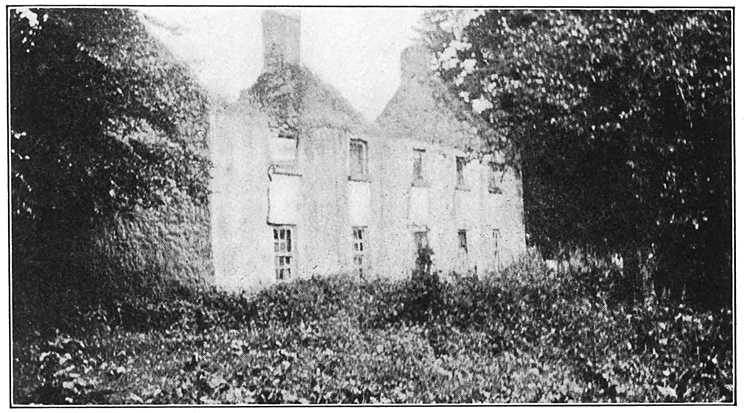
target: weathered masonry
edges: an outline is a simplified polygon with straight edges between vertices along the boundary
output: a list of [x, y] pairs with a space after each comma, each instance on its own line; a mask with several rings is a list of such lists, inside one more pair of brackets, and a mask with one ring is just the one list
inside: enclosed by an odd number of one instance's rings
[[496, 159], [477, 159], [472, 154], [480, 144], [472, 126], [456, 119], [454, 113], [433, 96], [447, 91], [432, 75], [428, 67], [430, 56], [421, 47], [412, 47], [402, 53], [401, 86], [374, 124], [367, 122], [341, 95], [300, 64], [300, 19], [268, 11], [264, 16], [264, 72], [250, 90], [245, 91], [238, 102], [214, 110], [210, 120], [209, 146], [214, 165], [210, 205], [212, 250], [216, 284], [231, 290], [254, 290], [275, 282], [318, 274], [348, 273], [358, 277], [405, 277], [414, 266], [416, 249], [427, 244], [433, 251], [434, 268], [445, 273], [489, 272], [508, 264], [525, 251], [521, 181], [512, 170], [495, 168]]

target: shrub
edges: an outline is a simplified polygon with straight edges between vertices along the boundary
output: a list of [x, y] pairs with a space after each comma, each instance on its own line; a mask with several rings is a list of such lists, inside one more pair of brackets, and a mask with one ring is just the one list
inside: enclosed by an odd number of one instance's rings
[[[15, 364], [39, 366], [34, 392], [21, 393], [15, 400], [46, 402], [91, 402], [96, 392], [115, 389], [106, 402], [137, 403], [433, 403], [487, 402], [630, 402], [731, 401], [733, 377], [732, 313], [703, 312], [684, 306], [669, 307], [653, 302], [628, 307], [623, 301], [614, 302], [603, 286], [607, 284], [589, 278], [607, 274], [607, 263], [588, 259], [563, 271], [550, 272], [539, 258], [531, 255], [500, 274], [442, 280], [436, 273], [422, 274], [400, 281], [376, 280], [359, 283], [347, 277], [318, 277], [279, 284], [251, 297], [214, 290], [185, 290], [171, 301], [121, 299], [115, 306], [95, 308], [83, 314], [91, 321], [106, 327], [87, 330], [97, 350], [84, 356], [111, 370], [100, 377], [111, 384], [86, 387], [92, 381], [76, 382], [76, 377], [57, 372], [75, 364], [69, 372], [90, 380], [84, 361], [60, 363], [43, 345], [54, 340], [38, 339], [40, 347], [24, 344]], [[120, 380], [112, 376], [121, 345], [138, 356], [132, 369], [166, 365], [161, 384], [158, 377]], [[146, 388], [132, 397], [124, 391], [132, 386]], [[67, 358], [60, 349], [58, 359]]]

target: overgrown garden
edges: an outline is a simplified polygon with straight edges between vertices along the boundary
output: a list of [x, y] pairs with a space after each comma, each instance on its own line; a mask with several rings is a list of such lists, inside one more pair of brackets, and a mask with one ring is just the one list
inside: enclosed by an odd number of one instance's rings
[[[404, 280], [355, 281], [343, 275], [284, 282], [251, 297], [209, 289], [209, 253], [206, 241], [209, 163], [206, 139], [209, 99], [190, 72], [149, 36], [136, 12], [125, 9], [12, 9], [9, 18], [13, 401], [20, 404], [362, 403], [733, 402], [733, 394], [731, 74], [731, 14], [724, 10], [489, 10], [468, 21], [462, 13], [439, 10], [426, 14], [422, 39], [438, 54], [439, 75], [489, 126], [480, 132], [490, 151], [500, 150], [522, 178], [530, 255], [500, 273], [445, 278], [426, 269]], [[556, 268], [548, 268], [542, 258], [557, 259]]]
[[17, 342], [14, 363], [14, 401], [20, 403], [190, 404], [195, 403], [430, 403], [731, 402], [733, 397], [732, 315], [730, 310], [701, 311], [682, 305], [654, 302], [629, 305], [623, 297], [613, 296], [611, 287], [620, 275], [613, 264], [599, 260], [586, 261], [577, 256], [568, 272], [550, 272], [538, 257], [528, 258], [498, 275], [444, 280], [433, 274], [396, 282], [381, 280], [357, 283], [345, 276], [300, 280], [275, 286], [251, 298], [212, 291], [184, 292], [173, 300], [125, 300], [68, 314], [55, 331], [28, 333], [28, 341]]

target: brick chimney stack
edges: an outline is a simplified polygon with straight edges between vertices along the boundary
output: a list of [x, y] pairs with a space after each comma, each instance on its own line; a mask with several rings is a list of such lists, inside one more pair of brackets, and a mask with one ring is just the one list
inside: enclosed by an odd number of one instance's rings
[[430, 65], [432, 54], [425, 46], [419, 45], [416, 45], [405, 48], [401, 54], [401, 81], [405, 82], [415, 77], [421, 76], [425, 76], [431, 73]]
[[268, 10], [262, 14], [264, 57], [264, 72], [270, 72], [275, 70], [285, 64], [299, 65], [301, 49], [300, 46], [301, 23], [299, 13], [291, 15]]

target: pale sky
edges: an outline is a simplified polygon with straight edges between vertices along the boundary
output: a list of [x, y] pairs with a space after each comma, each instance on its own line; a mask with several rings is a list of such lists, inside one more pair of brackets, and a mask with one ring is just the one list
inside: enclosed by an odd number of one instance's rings
[[[414, 29], [424, 9], [400, 8], [302, 8], [301, 13], [302, 37], [302, 62], [325, 81], [337, 88], [346, 99], [370, 121], [375, 119], [395, 92], [400, 82], [400, 52], [412, 43], [417, 35]], [[261, 9], [232, 7], [226, 8], [151, 8], [147, 7], [139, 9], [165, 26], [179, 27], [178, 34], [151, 26], [152, 32], [170, 47], [172, 52], [189, 63], [206, 88], [229, 100], [236, 100], [241, 90], [251, 86], [261, 72], [263, 64], [262, 47]], [[288, 13], [298, 13], [301, 9], [291, 9]]]

